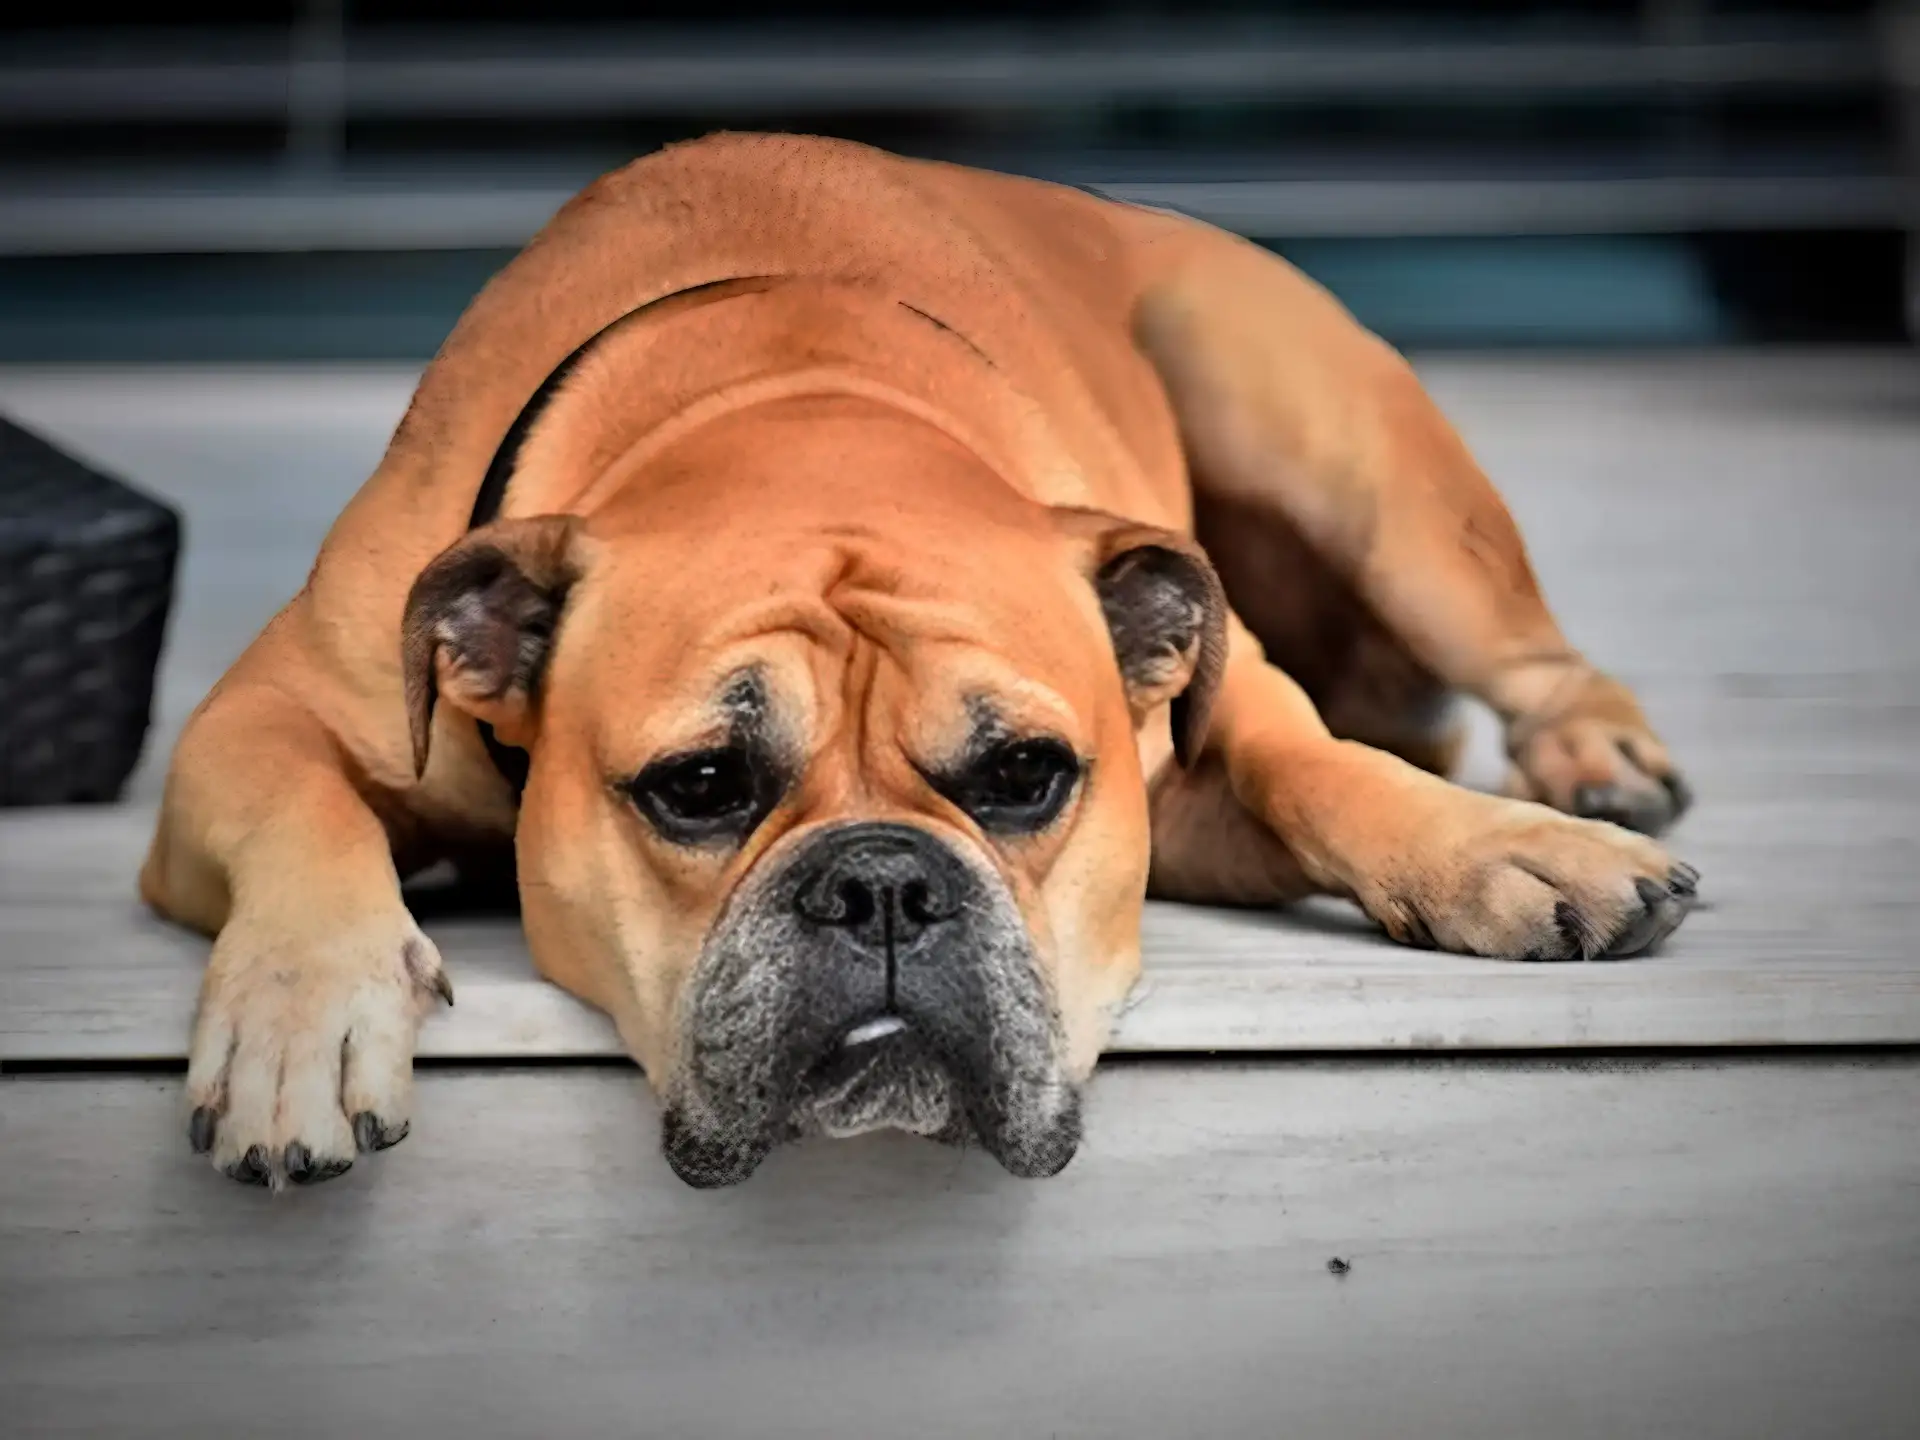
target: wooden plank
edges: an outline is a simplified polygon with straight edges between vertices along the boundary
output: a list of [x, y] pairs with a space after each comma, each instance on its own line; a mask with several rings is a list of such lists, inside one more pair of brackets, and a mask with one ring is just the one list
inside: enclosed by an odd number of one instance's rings
[[632, 1073], [606, 1069], [426, 1075], [412, 1139], [325, 1187], [273, 1196], [229, 1183], [185, 1151], [175, 1080], [47, 1076], [0, 1081], [0, 1409], [8, 1435], [702, 1435], [1132, 1436], [1617, 1437], [1907, 1439], [1920, 1403], [1920, 1070], [1915, 1064], [1499, 1065], [1428, 1060], [1404, 1064], [1118, 1065], [1095, 1082], [1084, 1151], [1053, 1181], [1012, 1181], [987, 1160], [891, 1135], [785, 1151], [739, 1190], [693, 1193], [673, 1179], [656, 1153], [654, 1110]]
[[[1603, 966], [1536, 966], [1410, 951], [1381, 940], [1355, 911], [1331, 903], [1280, 914], [1155, 905], [1148, 908], [1146, 976], [1113, 1046], [1120, 1051], [1452, 1049], [1920, 1042], [1920, 975], [1909, 946], [1920, 908], [1898, 841], [1911, 810], [1858, 803], [1836, 849], [1773, 846], [1764, 839], [1794, 824], [1795, 807], [1778, 801], [1731, 804], [1690, 850], [1707, 868], [1710, 901], [1655, 958]], [[151, 824], [146, 814], [121, 809], [0, 819], [0, 1061], [182, 1058], [205, 944], [140, 912], [130, 888]], [[460, 1003], [432, 1018], [421, 1034], [421, 1054], [444, 1057], [609, 1056], [622, 1053], [606, 1020], [534, 977], [521, 935], [511, 919], [454, 918], [427, 922], [450, 964]], [[1885, 864], [1857, 862], [1852, 842], [1879, 839], [1889, 847]]]
[[[1910, 548], [1920, 517], [1920, 367], [1908, 358], [1865, 356], [1603, 362], [1446, 362], [1427, 376], [1511, 498], [1569, 631], [1636, 684], [1702, 796], [1673, 843], [1704, 871], [1707, 902], [1658, 957], [1618, 967], [1526, 967], [1396, 950], [1338, 906], [1279, 916], [1156, 908], [1148, 914], [1149, 978], [1116, 1043], [1123, 1050], [1367, 1049], [1920, 1042], [1920, 700], [1920, 578]], [[226, 372], [0, 375], [0, 404], [177, 500], [189, 518], [181, 607], [161, 686], [157, 752], [220, 670], [301, 576], [327, 522], [373, 460], [408, 391], [407, 371], [302, 371], [242, 376]], [[0, 1060], [179, 1056], [203, 947], [146, 920], [130, 901], [160, 767], [148, 765], [126, 810], [0, 817]], [[424, 1054], [462, 1057], [613, 1054], [606, 1023], [530, 977], [522, 943], [509, 924], [451, 919], [434, 925], [457, 979], [461, 1004], [422, 1033]], [[1471, 778], [1492, 778], [1483, 718]]]

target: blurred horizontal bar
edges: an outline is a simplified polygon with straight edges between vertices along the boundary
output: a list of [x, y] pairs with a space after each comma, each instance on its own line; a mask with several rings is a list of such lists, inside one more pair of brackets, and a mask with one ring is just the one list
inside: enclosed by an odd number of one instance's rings
[[[513, 251], [482, 250], [0, 258], [0, 365], [84, 363], [235, 363], [358, 360], [422, 362], [435, 352], [470, 299]], [[1742, 338], [1881, 340], [1892, 337], [1833, 319], [1846, 294], [1884, 280], [1891, 245], [1876, 248], [1851, 235], [1811, 238], [1815, 248], [1758, 241], [1766, 265], [1794, 265], [1808, 255], [1838, 272], [1820, 290], [1814, 321], [1832, 329], [1781, 330], [1779, 315], [1742, 308], [1737, 290], [1723, 295], [1708, 255], [1686, 238], [1660, 236], [1300, 240], [1275, 245], [1288, 259], [1333, 291], [1368, 327], [1399, 345], [1702, 345]], [[1758, 252], [1743, 247], [1749, 268]]]
[[1640, 41], [1627, 32], [1584, 39], [1424, 40], [1398, 31], [1302, 35], [1197, 22], [1161, 31], [1139, 27], [894, 27], [887, 31], [644, 30], [363, 37], [349, 32], [340, 57], [296, 59], [290, 32], [209, 38], [203, 53], [174, 41], [99, 38], [86, 54], [16, 42], [0, 68], [0, 123], [278, 120], [286, 117], [297, 87], [320, 83], [343, 118], [568, 117], [639, 114], [808, 114], [991, 107], [1160, 104], [1474, 101], [1623, 96], [1678, 90], [1829, 91], [1872, 85], [1883, 75], [1877, 48], [1865, 26], [1835, 24], [1688, 42]]
[[1174, 209], [1227, 229], [1254, 236], [1450, 236], [1586, 234], [1669, 234], [1715, 231], [1875, 228], [1900, 224], [1906, 214], [1906, 185], [1891, 176], [1784, 176], [1601, 178], [1142, 182], [1086, 187], [1122, 200]]
[[[1572, 176], [1562, 173], [1492, 178], [1103, 179], [1096, 174], [1057, 175], [1115, 199], [1174, 209], [1239, 233], [1262, 238], [1685, 233], [1719, 231], [1903, 228], [1911, 213], [1908, 184], [1895, 176], [1873, 174], [1766, 174], [1632, 177]], [[415, 184], [389, 176], [377, 184], [287, 181], [234, 189], [174, 188], [148, 181], [39, 189], [0, 177], [0, 255], [25, 255], [511, 248], [522, 245], [594, 172], [590, 169], [541, 181], [490, 185], [475, 179], [449, 184], [444, 174], [424, 170]]]

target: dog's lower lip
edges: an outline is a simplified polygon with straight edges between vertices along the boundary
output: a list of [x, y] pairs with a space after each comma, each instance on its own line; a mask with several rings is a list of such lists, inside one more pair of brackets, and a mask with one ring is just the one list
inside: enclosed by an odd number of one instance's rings
[[843, 1048], [852, 1048], [888, 1037], [906, 1029], [906, 1021], [897, 1015], [886, 1014], [856, 1025], [846, 1033], [841, 1042]]

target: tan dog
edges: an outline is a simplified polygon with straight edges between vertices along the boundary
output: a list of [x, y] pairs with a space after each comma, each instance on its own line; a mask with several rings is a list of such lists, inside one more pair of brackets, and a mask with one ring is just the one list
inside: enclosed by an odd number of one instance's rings
[[[1512, 959], [1596, 959], [1644, 950], [1682, 920], [1695, 877], [1648, 838], [1684, 805], [1684, 789], [1630, 694], [1571, 649], [1543, 604], [1510, 515], [1402, 360], [1282, 261], [1207, 226], [1058, 188], [809, 138], [725, 136], [660, 152], [591, 186], [483, 291], [427, 371], [380, 467], [332, 529], [309, 581], [202, 705], [178, 746], [142, 892], [161, 912], [216, 935], [190, 1054], [191, 1139], [231, 1176], [259, 1183], [320, 1180], [406, 1133], [414, 1027], [448, 980], [400, 897], [401, 875], [440, 856], [514, 840], [527, 938], [542, 974], [610, 1013], [663, 1101], [667, 1158], [693, 1184], [739, 1180], [782, 1138], [892, 1126], [981, 1145], [1020, 1175], [1057, 1171], [1078, 1143], [1078, 1092], [1137, 973], [1142, 896], [1271, 905], [1319, 891], [1351, 898], [1400, 942]], [[1504, 718], [1519, 796], [1499, 799], [1448, 784], [1447, 696], [1478, 695]]]

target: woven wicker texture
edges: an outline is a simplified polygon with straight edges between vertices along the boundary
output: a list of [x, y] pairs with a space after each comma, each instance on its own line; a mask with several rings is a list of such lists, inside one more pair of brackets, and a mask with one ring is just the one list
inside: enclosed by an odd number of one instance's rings
[[175, 511], [86, 466], [25, 431], [0, 419], [0, 805], [102, 802], [117, 798], [138, 760], [150, 717], [155, 672], [164, 636], [181, 529]]

